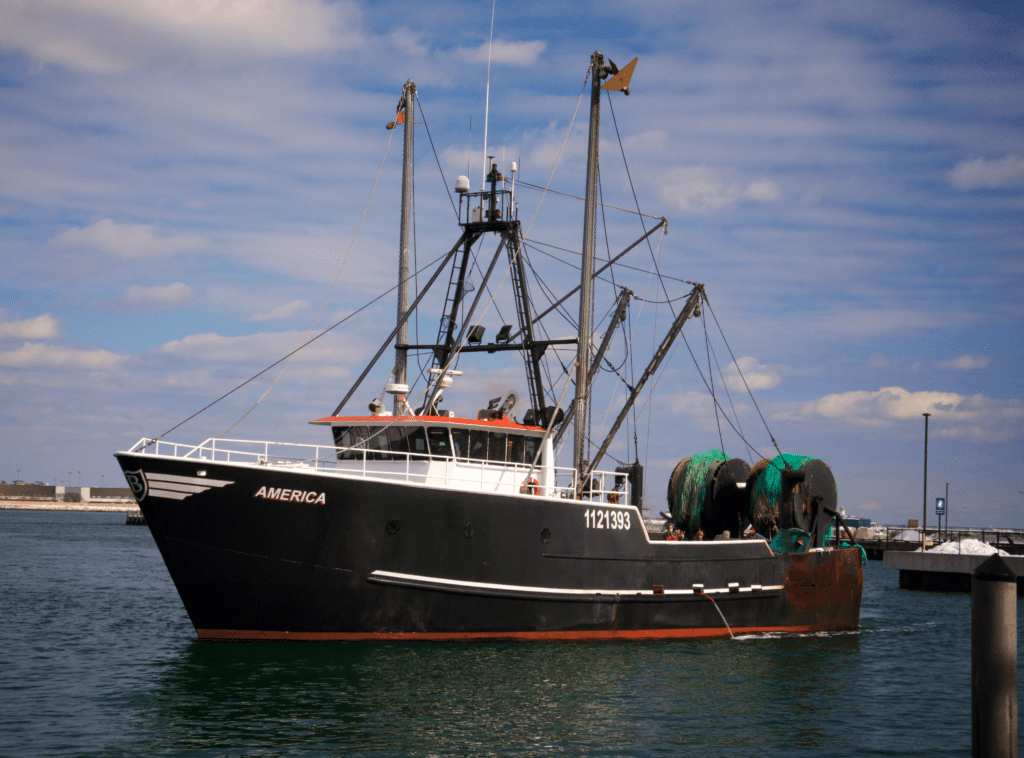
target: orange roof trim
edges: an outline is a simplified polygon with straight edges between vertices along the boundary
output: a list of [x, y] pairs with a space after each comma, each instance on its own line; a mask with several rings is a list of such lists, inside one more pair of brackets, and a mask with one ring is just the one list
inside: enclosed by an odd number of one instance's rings
[[536, 431], [545, 431], [543, 427], [525, 425], [514, 422], [506, 417], [499, 419], [475, 419], [439, 416], [353, 416], [349, 417], [341, 416], [329, 416], [308, 422], [312, 424], [327, 425], [384, 425], [393, 423], [440, 424], [481, 426], [495, 428], [514, 429]]

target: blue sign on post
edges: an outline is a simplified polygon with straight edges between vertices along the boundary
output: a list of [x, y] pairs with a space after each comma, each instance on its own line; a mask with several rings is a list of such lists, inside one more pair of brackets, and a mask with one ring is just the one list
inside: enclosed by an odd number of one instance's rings
[[945, 498], [940, 497], [936, 498], [935, 511], [937, 515], [943, 515], [946, 510], [946, 502]]

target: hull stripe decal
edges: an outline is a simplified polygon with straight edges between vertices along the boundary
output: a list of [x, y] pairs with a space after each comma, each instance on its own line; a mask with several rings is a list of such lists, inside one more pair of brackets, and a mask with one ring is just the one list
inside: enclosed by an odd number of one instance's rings
[[160, 481], [150, 481], [150, 492], [173, 492], [187, 494], [185, 495], [204, 492], [212, 488], [189, 484], [167, 483]]
[[190, 496], [191, 493], [151, 488], [148, 494], [152, 497], [158, 497], [177, 500], [182, 500]]
[[195, 476], [187, 476], [159, 473], [146, 473], [138, 472], [145, 478], [148, 488], [148, 494], [153, 497], [176, 500], [182, 500], [194, 494], [204, 493], [214, 488], [220, 488], [235, 483], [229, 480], [221, 480]]
[[[570, 589], [500, 584], [466, 581], [406, 574], [377, 570], [369, 574], [370, 578], [399, 580], [404, 583], [419, 584], [425, 589], [444, 587], [506, 591], [546, 594], [592, 596], [636, 595], [655, 596], [655, 589]], [[784, 585], [751, 585], [753, 586], [737, 588], [739, 592], [771, 591], [782, 590]], [[695, 589], [670, 589], [666, 588], [657, 593], [659, 595], [695, 595]], [[730, 594], [730, 588], [720, 588], [702, 589], [703, 594]]]
[[[568, 641], [599, 640], [701, 639], [728, 637], [730, 633], [724, 627], [707, 628], [681, 628], [624, 630], [522, 631], [488, 632], [299, 632], [252, 630], [196, 629], [199, 638], [209, 640], [285, 640], [308, 641], [436, 641], [493, 640]], [[732, 634], [750, 634], [780, 632], [799, 633], [830, 631], [856, 630], [856, 626], [831, 628], [818, 625], [795, 625], [791, 626], [735, 627]]]
[[192, 485], [200, 485], [208, 489], [214, 487], [222, 487], [235, 482], [228, 480], [220, 480], [203, 477], [195, 477], [167, 474], [146, 472], [147, 481], [165, 483], [174, 483]]

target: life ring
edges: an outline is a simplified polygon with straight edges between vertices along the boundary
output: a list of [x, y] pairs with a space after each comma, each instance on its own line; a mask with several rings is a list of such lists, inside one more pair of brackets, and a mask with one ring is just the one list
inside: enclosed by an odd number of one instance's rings
[[618, 493], [614, 492], [607, 493], [607, 502], [610, 504], [619, 504], [619, 497]]
[[539, 482], [534, 478], [528, 478], [523, 484], [520, 490], [520, 494], [526, 494], [535, 495], [539, 494]]

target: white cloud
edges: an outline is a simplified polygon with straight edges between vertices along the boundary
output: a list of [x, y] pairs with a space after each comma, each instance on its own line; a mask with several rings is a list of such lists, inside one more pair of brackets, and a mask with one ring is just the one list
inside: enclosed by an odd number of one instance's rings
[[961, 370], [967, 370], [982, 369], [988, 366], [990, 358], [982, 356], [975, 356], [968, 354], [957, 357], [954, 359], [942, 361], [937, 364], [939, 368], [951, 368]]
[[136, 0], [127, 3], [120, 0], [34, 0], [8, 4], [0, 31], [0, 46], [21, 50], [39, 62], [60, 64], [96, 73], [108, 73], [129, 69], [163, 56], [179, 57], [184, 50], [216, 62], [232, 57], [284, 56], [317, 53], [358, 45], [360, 41], [358, 8], [354, 3], [317, 0]]
[[308, 307], [308, 302], [301, 300], [296, 300], [289, 303], [275, 308], [268, 312], [255, 314], [246, 319], [251, 322], [263, 322], [286, 318], [291, 316]]
[[658, 403], [665, 403], [671, 412], [694, 416], [708, 416], [713, 410], [712, 398], [705, 392], [690, 391], [685, 394], [661, 394], [658, 399]]
[[106, 303], [111, 307], [119, 310], [144, 311], [174, 310], [195, 297], [195, 290], [188, 285], [181, 282], [177, 282], [167, 285], [157, 285], [146, 287], [139, 285], [131, 285], [121, 297]]
[[1024, 187], [1024, 158], [1013, 155], [1007, 155], [1000, 159], [988, 160], [981, 158], [963, 161], [946, 175], [952, 186], [962, 189], [1018, 187]]
[[0, 351], [0, 366], [12, 368], [69, 368], [92, 369], [113, 369], [124, 360], [124, 357], [102, 349], [92, 350], [34, 343], [26, 343], [17, 349], [6, 351]]
[[[499, 40], [494, 40], [491, 50], [491, 58], [492, 64], [500, 64], [522, 66], [530, 66], [536, 63], [537, 59], [546, 47], [546, 43], [542, 41], [514, 42]], [[488, 51], [489, 43], [485, 42], [480, 47], [468, 49], [464, 48], [459, 50], [461, 57], [471, 62], [486, 63], [488, 59]]]
[[900, 387], [888, 387], [875, 391], [853, 391], [828, 395], [803, 405], [795, 414], [781, 414], [781, 418], [805, 420], [809, 417], [835, 419], [862, 426], [885, 427], [899, 420], [920, 420], [924, 412], [931, 413], [932, 433], [944, 437], [967, 437], [992, 442], [1013, 438], [1024, 432], [1024, 401], [1017, 399], [994, 399], [981, 395], [965, 396], [957, 393], [929, 391], [912, 392]]
[[63, 232], [48, 243], [50, 247], [70, 249], [83, 249], [106, 253], [125, 259], [134, 259], [173, 255], [198, 249], [204, 244], [202, 238], [177, 235], [158, 236], [155, 225], [135, 224], [119, 224], [108, 218], [99, 221], [85, 228], [74, 227]]
[[[257, 365], [272, 362], [296, 349], [306, 333], [301, 331], [274, 332], [231, 337], [214, 333], [196, 334], [166, 343], [152, 350], [150, 354], [181, 359], [190, 364], [210, 363], [218, 366], [233, 363], [243, 363]], [[320, 367], [339, 362], [349, 363], [360, 358], [369, 348], [365, 343], [361, 343], [359, 335], [329, 335], [302, 349], [296, 356], [297, 361], [315, 363]]]
[[0, 339], [52, 339], [60, 336], [58, 320], [49, 314], [44, 314], [30, 319], [9, 321], [2, 320], [4, 310], [0, 309]]
[[779, 373], [775, 370], [759, 363], [754, 356], [739, 357], [734, 363], [729, 365], [725, 372], [725, 380], [727, 387], [731, 390], [745, 391], [744, 380], [751, 391], [771, 389], [779, 384], [781, 380]]
[[391, 45], [403, 52], [410, 55], [422, 56], [429, 52], [429, 47], [422, 42], [423, 34], [412, 30], [407, 27], [399, 27], [388, 32], [387, 38]]
[[775, 183], [763, 178], [745, 184], [733, 176], [733, 172], [706, 166], [675, 167], [668, 171], [662, 189], [662, 196], [685, 212], [700, 214], [708, 214], [725, 209], [744, 199], [760, 202], [775, 202], [781, 198], [781, 190]]
[[778, 185], [771, 181], [766, 179], [761, 179], [751, 182], [743, 192], [743, 197], [760, 202], [773, 202], [781, 199], [781, 190]]

